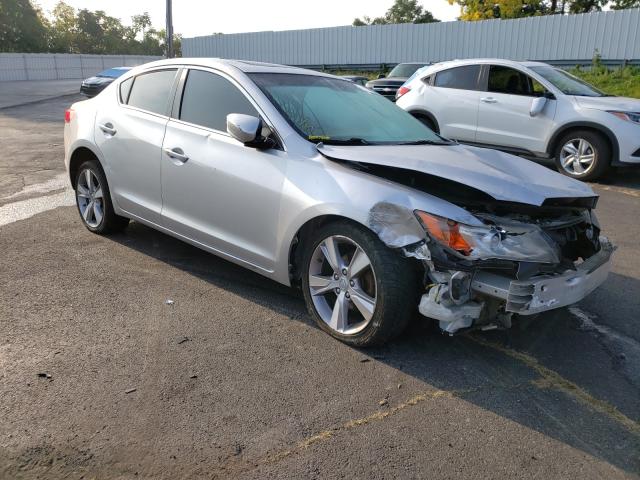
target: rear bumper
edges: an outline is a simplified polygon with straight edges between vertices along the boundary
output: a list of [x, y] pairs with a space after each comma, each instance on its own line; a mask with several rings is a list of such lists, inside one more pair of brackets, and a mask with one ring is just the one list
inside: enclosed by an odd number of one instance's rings
[[581, 300], [603, 283], [606, 279], [610, 269], [611, 257], [616, 248], [606, 238], [602, 238], [600, 251], [576, 267], [576, 271], [568, 271], [560, 275], [535, 277], [527, 280], [513, 280], [499, 275], [486, 272], [477, 272], [472, 279], [471, 287], [474, 292], [506, 301], [505, 311], [522, 315], [531, 315], [573, 304]]

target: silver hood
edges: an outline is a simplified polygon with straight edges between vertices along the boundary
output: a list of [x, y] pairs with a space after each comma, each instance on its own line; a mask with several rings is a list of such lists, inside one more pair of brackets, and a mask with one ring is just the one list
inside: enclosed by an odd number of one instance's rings
[[630, 112], [640, 112], [640, 100], [632, 98], [612, 96], [600, 97], [594, 97], [574, 96], [575, 100], [580, 107], [601, 110], [627, 111]]
[[415, 171], [450, 180], [472, 187], [485, 193], [497, 200], [540, 206], [548, 199], [559, 198], [585, 198], [597, 196], [588, 185], [560, 174], [528, 160], [494, 150], [456, 145], [450, 146], [429, 145], [407, 146], [334, 146], [319, 144], [317, 148], [321, 154], [331, 159], [398, 168]]

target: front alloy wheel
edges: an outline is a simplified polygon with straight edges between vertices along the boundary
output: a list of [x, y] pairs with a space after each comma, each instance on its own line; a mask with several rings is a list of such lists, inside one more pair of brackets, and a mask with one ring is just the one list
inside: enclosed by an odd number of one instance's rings
[[559, 141], [555, 154], [555, 159], [558, 171], [566, 175], [580, 180], [589, 181], [597, 179], [607, 171], [611, 164], [612, 149], [610, 144], [606, 138], [598, 132], [590, 130], [577, 130], [566, 133]]
[[335, 235], [327, 238], [317, 246], [312, 256], [308, 277], [309, 290], [316, 310], [323, 321], [334, 331], [342, 335], [353, 335], [363, 330], [372, 319], [376, 308], [376, 281], [375, 274], [368, 256], [356, 242], [344, 236]]
[[563, 145], [560, 155], [560, 161], [563, 169], [572, 176], [577, 176], [586, 175], [593, 167], [595, 163], [595, 149], [593, 145], [583, 138], [576, 138], [570, 140]]
[[345, 220], [340, 220], [323, 226], [303, 237], [299, 248], [303, 248], [302, 288], [307, 307], [316, 324], [332, 336], [348, 344], [359, 347], [371, 346], [384, 343], [401, 333], [417, 309], [420, 283], [416, 264], [397, 251], [389, 248], [371, 231], [364, 226]]

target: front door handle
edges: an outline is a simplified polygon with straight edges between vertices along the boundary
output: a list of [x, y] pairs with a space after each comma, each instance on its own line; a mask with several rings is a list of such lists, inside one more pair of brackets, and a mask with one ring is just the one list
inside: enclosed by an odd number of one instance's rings
[[185, 152], [180, 148], [177, 147], [172, 149], [168, 148], [163, 149], [166, 154], [171, 158], [179, 161], [183, 163], [187, 161], [189, 157], [183, 153]]
[[491, 97], [484, 97], [480, 99], [482, 102], [491, 104], [496, 103], [497, 103], [497, 100], [495, 98]]
[[104, 124], [100, 124], [99, 127], [105, 134], [112, 136], [114, 136], [117, 132], [116, 130], [111, 123], [106, 123]]

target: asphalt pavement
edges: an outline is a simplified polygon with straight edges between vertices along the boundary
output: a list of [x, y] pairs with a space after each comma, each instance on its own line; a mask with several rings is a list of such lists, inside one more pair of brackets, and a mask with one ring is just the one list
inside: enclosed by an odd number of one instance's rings
[[0, 110], [0, 298], [0, 478], [115, 478], [336, 478], [390, 479], [397, 478], [590, 479], [639, 478], [640, 472], [640, 258], [638, 214], [640, 206], [640, 171], [623, 170], [592, 186], [601, 196], [597, 211], [605, 233], [619, 246], [607, 284], [576, 306], [516, 322], [512, 330], [447, 337], [437, 333], [428, 320], [417, 318], [403, 337], [384, 348], [356, 350], [331, 339], [313, 325], [299, 293], [134, 222], [125, 233], [107, 237], [94, 236], [81, 225], [64, 172], [62, 139], [63, 111], [76, 97], [67, 96]]

